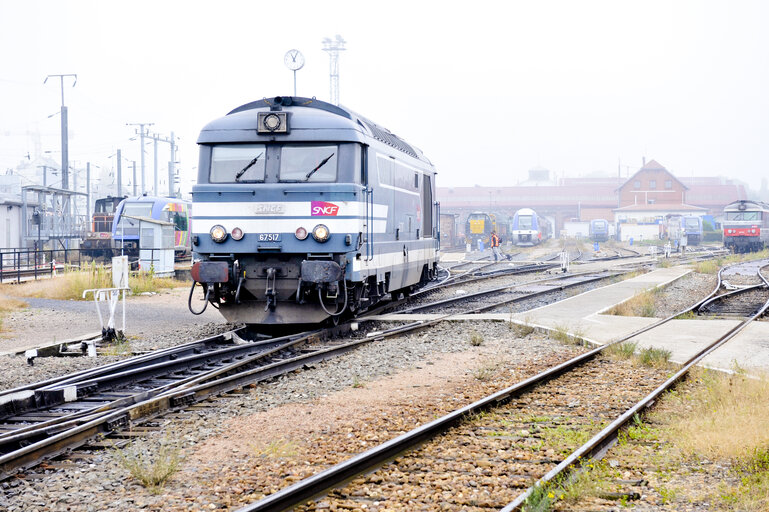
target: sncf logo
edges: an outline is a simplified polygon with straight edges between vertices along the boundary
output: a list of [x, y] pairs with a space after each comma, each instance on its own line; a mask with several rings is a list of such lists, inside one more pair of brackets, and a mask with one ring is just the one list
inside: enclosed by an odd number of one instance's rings
[[337, 216], [339, 208], [336, 204], [320, 201], [311, 201], [311, 216]]

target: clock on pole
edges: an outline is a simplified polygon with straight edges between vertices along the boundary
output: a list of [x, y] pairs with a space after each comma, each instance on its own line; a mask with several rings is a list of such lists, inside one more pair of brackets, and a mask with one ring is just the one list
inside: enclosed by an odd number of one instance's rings
[[292, 70], [294, 75], [294, 96], [296, 96], [296, 71], [302, 68], [305, 62], [303, 54], [299, 50], [291, 49], [285, 54], [284, 58], [284, 62], [288, 69]]

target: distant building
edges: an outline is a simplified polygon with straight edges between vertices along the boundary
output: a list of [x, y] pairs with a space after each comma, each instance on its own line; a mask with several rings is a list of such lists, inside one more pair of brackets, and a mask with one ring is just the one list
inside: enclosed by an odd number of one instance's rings
[[0, 194], [0, 249], [18, 248], [23, 247], [22, 242], [22, 204], [17, 196], [8, 194]]
[[670, 213], [703, 214], [707, 213], [717, 215], [725, 205], [736, 200], [748, 198], [745, 187], [723, 178], [679, 178], [652, 159], [628, 179], [617, 177], [593, 178], [563, 178], [556, 180], [550, 179], [550, 171], [540, 167], [529, 170], [529, 179], [516, 186], [508, 187], [481, 186], [467, 187], [438, 187], [437, 197], [441, 204], [442, 212], [460, 214], [462, 226], [469, 212], [480, 211], [494, 213], [502, 217], [511, 217], [518, 208], [532, 208], [541, 215], [549, 217], [554, 223], [556, 235], [562, 230], [564, 222], [572, 220], [587, 221], [595, 219], [614, 220], [616, 213], [627, 222], [661, 216]]

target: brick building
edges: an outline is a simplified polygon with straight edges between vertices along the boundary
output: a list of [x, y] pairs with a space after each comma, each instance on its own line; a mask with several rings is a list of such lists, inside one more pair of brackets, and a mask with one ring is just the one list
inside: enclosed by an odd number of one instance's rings
[[530, 171], [528, 180], [517, 186], [505, 187], [438, 187], [437, 195], [443, 213], [459, 213], [462, 226], [468, 214], [473, 211], [483, 211], [509, 217], [519, 208], [530, 208], [553, 220], [556, 234], [562, 229], [564, 222], [574, 219], [585, 221], [596, 219], [615, 220], [615, 211], [627, 208], [621, 212], [626, 217], [636, 209], [645, 217], [657, 216], [655, 205], [676, 206], [667, 210], [701, 215], [707, 213], [718, 215], [725, 205], [736, 200], [748, 198], [745, 187], [730, 180], [716, 177], [690, 178], [678, 178], [652, 159], [628, 179], [617, 177], [552, 179], [545, 169], [535, 168]]

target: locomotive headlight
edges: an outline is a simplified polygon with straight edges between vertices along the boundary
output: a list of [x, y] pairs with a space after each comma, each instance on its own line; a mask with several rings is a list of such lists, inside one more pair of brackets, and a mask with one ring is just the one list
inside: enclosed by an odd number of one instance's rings
[[330, 235], [329, 229], [323, 224], [319, 224], [313, 229], [312, 234], [315, 240], [321, 243], [327, 241]]
[[300, 227], [296, 229], [295, 233], [295, 237], [299, 240], [304, 240], [307, 238], [308, 234], [307, 230], [303, 227]]
[[240, 228], [236, 227], [234, 227], [230, 234], [233, 239], [237, 241], [241, 240], [245, 234], [243, 232]]
[[222, 225], [216, 225], [211, 228], [210, 233], [211, 237], [214, 242], [221, 243], [226, 239], [227, 235], [227, 231]]

